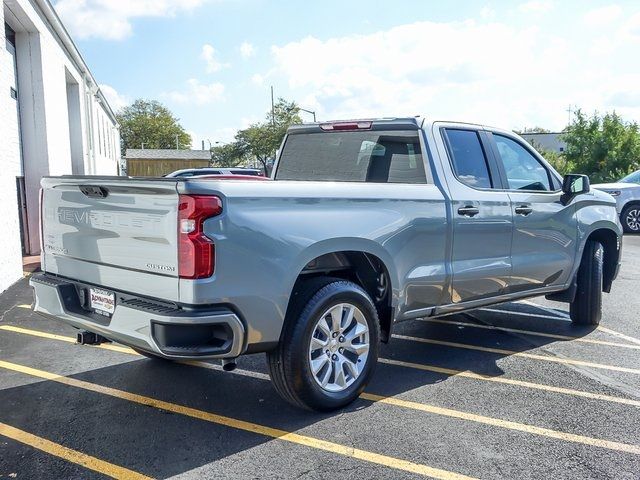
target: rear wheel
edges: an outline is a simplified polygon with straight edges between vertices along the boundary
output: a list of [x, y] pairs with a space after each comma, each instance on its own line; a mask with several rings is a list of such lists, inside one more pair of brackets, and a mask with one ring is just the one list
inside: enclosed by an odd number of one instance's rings
[[579, 269], [577, 275], [577, 290], [575, 298], [570, 307], [570, 316], [573, 323], [581, 325], [598, 325], [601, 319], [601, 315], [603, 276], [603, 248], [601, 243], [592, 240], [587, 242]]
[[635, 205], [630, 205], [624, 208], [620, 217], [623, 228], [625, 232], [630, 233], [640, 233], [640, 205], [634, 204]]
[[368, 294], [358, 285], [344, 280], [326, 278], [312, 280], [302, 287], [302, 291], [293, 301], [278, 347], [267, 354], [271, 378], [276, 389], [283, 398], [294, 405], [307, 409], [325, 411], [337, 409], [347, 405], [357, 398], [365, 387], [373, 373], [378, 356], [379, 324], [376, 309]]

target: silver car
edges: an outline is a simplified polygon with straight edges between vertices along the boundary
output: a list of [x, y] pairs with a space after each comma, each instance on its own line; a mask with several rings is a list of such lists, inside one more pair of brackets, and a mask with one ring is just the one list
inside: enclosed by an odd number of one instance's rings
[[626, 176], [615, 183], [607, 183], [591, 185], [595, 188], [608, 193], [614, 197], [617, 205], [616, 208], [625, 232], [630, 233], [636, 233], [640, 232], [640, 169]]

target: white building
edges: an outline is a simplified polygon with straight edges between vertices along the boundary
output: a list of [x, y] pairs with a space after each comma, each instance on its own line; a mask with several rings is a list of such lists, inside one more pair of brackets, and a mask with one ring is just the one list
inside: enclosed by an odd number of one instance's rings
[[520, 135], [531, 144], [535, 148], [540, 151], [550, 151], [558, 153], [562, 153], [566, 148], [566, 142], [561, 139], [562, 133], [545, 133], [527, 132]]
[[120, 142], [118, 125], [114, 115], [87, 66], [48, 0], [1, 0], [0, 21], [3, 25], [0, 49], [0, 217], [2, 221], [0, 232], [0, 293], [22, 276], [22, 254], [39, 254], [40, 248], [38, 211], [40, 180], [45, 175], [86, 174], [117, 175], [120, 156]]

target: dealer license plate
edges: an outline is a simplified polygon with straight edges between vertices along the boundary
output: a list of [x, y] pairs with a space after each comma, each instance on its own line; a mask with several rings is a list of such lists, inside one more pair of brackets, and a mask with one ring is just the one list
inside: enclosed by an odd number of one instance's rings
[[103, 315], [110, 315], [114, 313], [115, 309], [115, 294], [111, 292], [105, 290], [94, 288], [89, 289], [90, 297], [90, 307], [96, 311], [96, 313], [99, 313]]

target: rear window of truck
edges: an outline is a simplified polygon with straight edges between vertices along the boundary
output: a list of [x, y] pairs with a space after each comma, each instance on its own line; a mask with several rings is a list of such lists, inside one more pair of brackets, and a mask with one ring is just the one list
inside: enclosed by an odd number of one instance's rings
[[327, 132], [292, 134], [288, 136], [279, 159], [275, 179], [280, 180], [301, 180], [388, 183], [426, 183], [424, 163], [417, 131], [356, 131], [352, 132]]

